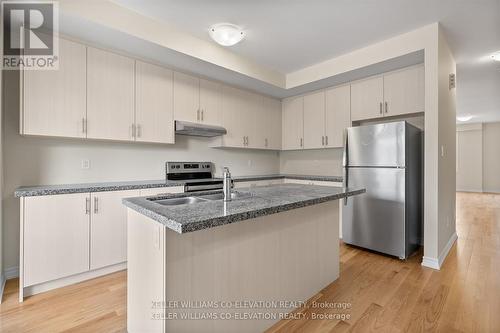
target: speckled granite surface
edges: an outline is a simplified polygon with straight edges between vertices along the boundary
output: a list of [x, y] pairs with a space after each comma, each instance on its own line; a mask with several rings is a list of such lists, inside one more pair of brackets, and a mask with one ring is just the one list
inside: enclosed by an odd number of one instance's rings
[[[51, 185], [25, 186], [19, 187], [14, 193], [16, 197], [35, 196], [78, 193], [112, 191], [128, 190], [148, 188], [157, 188], [164, 187], [183, 186], [185, 182], [179, 181], [152, 180], [148, 181], [135, 181], [113, 182], [89, 183], [71, 184]], [[234, 182], [252, 181], [278, 179], [288, 178], [293, 179], [340, 182], [342, 182], [342, 177], [336, 176], [315, 176], [299, 175], [276, 174], [272, 175], [246, 176], [233, 177]]]
[[366, 189], [349, 189], [337, 187], [293, 184], [282, 184], [269, 186], [257, 187], [250, 189], [243, 188], [236, 191], [241, 193], [250, 192], [252, 196], [241, 198], [225, 203], [221, 200], [211, 201], [205, 201], [197, 203], [174, 206], [165, 206], [154, 202], [153, 200], [191, 196], [199, 196], [210, 192], [192, 194], [174, 194], [167, 196], [127, 198], [122, 201], [128, 207], [154, 220], [179, 233], [186, 233], [241, 221], [317, 204], [329, 201], [341, 199], [345, 197], [364, 193]]

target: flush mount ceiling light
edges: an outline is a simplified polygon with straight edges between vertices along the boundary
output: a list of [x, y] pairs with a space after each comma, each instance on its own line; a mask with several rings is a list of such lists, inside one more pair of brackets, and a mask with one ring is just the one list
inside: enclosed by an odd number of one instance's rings
[[221, 45], [226, 46], [232, 46], [236, 44], [242, 40], [245, 36], [244, 31], [239, 27], [233, 24], [227, 23], [220, 23], [214, 25], [210, 27], [209, 32], [211, 38], [216, 42]]
[[465, 115], [461, 116], [457, 116], [457, 120], [461, 122], [465, 122], [470, 120], [474, 117], [471, 115]]
[[491, 56], [492, 59], [496, 61], [500, 61], [500, 51], [498, 52], [497, 52], [492, 55]]

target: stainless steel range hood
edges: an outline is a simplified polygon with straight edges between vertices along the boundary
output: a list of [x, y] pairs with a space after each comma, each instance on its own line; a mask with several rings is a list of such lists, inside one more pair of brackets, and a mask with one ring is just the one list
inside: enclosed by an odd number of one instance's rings
[[196, 136], [205, 137], [212, 137], [219, 136], [223, 135], [227, 133], [226, 129], [220, 126], [209, 125], [175, 120], [175, 134], [182, 135]]

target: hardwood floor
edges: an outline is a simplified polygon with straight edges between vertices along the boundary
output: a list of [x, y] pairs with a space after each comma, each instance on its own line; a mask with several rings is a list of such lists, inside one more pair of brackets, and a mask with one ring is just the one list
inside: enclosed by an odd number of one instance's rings
[[[457, 230], [458, 238], [440, 272], [420, 266], [421, 253], [404, 262], [341, 244], [341, 277], [312, 298], [319, 304], [352, 304], [348, 309], [307, 307], [297, 311], [307, 315], [305, 319], [281, 321], [269, 329], [267, 333], [284, 332], [425, 332], [429, 331], [446, 332], [500, 332], [500, 275], [497, 270], [500, 266], [500, 195], [488, 194], [457, 193]], [[17, 303], [17, 280], [8, 280], [4, 302], [0, 307], [0, 332], [126, 332], [126, 275], [123, 271], [114, 274], [27, 298], [23, 304]], [[312, 315], [349, 315], [350, 319], [313, 319]]]

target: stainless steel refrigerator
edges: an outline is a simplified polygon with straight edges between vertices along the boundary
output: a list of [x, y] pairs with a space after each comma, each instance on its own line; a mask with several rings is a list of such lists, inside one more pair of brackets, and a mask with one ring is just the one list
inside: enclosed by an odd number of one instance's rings
[[353, 127], [346, 129], [344, 152], [344, 186], [366, 188], [365, 194], [345, 199], [342, 214], [342, 235], [343, 242], [405, 259], [418, 248], [421, 236], [422, 215], [422, 146], [421, 130], [404, 121], [390, 123]]

